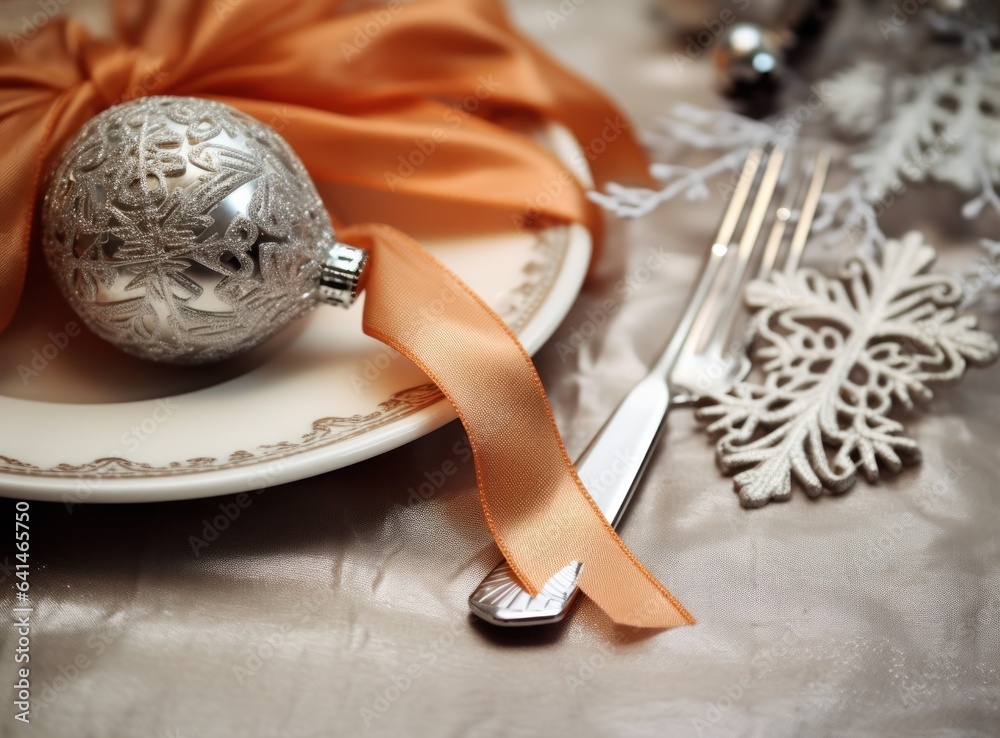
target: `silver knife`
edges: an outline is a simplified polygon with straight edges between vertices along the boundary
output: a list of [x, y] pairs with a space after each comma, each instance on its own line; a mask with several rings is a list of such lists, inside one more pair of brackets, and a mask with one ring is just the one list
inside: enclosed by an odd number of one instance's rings
[[[635, 490], [662, 431], [670, 399], [666, 382], [662, 378], [650, 374], [632, 389], [576, 464], [581, 480], [609, 522], [616, 526]], [[538, 625], [562, 620], [579, 591], [578, 581], [583, 565], [574, 561], [555, 574], [534, 598], [522, 587], [505, 560], [491, 572], [469, 598], [470, 608], [474, 614], [494, 624], [505, 626]]]

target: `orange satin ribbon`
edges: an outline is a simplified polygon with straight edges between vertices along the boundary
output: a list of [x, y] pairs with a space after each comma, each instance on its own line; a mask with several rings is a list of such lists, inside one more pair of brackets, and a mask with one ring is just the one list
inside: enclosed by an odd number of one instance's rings
[[[561, 121], [578, 136], [598, 179], [643, 177], [645, 161], [619, 112], [594, 90], [546, 57], [512, 27], [499, 0], [419, 0], [372, 3], [349, 0], [278, 2], [271, 0], [118, 0], [115, 15], [117, 42], [94, 38], [76, 21], [54, 18], [31, 39], [11, 37], [0, 55], [0, 170], [0, 329], [6, 326], [18, 305], [42, 180], [58, 151], [90, 117], [115, 103], [150, 94], [202, 96], [226, 102], [274, 126], [298, 152], [339, 223], [376, 219], [424, 232], [446, 223], [456, 229], [523, 226], [546, 220], [584, 222], [597, 230], [599, 220], [557, 159], [519, 130], [547, 121]], [[564, 449], [535, 369], [513, 334], [477, 296], [404, 234], [385, 225], [342, 228], [338, 237], [373, 251], [364, 312], [364, 330], [408, 356], [442, 388], [457, 410], [472, 441], [483, 508], [493, 536], [525, 585], [534, 592], [571, 559], [584, 561], [581, 589], [618, 623], [663, 628], [694, 621], [628, 551], [586, 494]], [[414, 321], [415, 307], [443, 299], [447, 307], [439, 321]]]

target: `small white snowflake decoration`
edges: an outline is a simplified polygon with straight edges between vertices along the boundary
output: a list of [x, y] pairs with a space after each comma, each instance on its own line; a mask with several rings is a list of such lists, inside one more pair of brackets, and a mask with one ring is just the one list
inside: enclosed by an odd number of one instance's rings
[[790, 497], [794, 476], [810, 496], [847, 491], [855, 482], [859, 469], [869, 481], [877, 480], [880, 470], [897, 472], [905, 461], [919, 460], [919, 450], [900, 422], [888, 416], [895, 403], [911, 409], [914, 399], [927, 402], [933, 395], [927, 383], [960, 379], [968, 365], [986, 365], [998, 356], [998, 344], [992, 336], [976, 329], [976, 318], [956, 311], [963, 297], [961, 286], [951, 277], [929, 272], [937, 254], [917, 232], [885, 243], [880, 263], [858, 256], [845, 262], [840, 279], [830, 279], [811, 269], [773, 274], [769, 280], [750, 283], [746, 302], [757, 311], [757, 360], [762, 360], [763, 384], [741, 383], [727, 394], [708, 398], [697, 414], [717, 440], [717, 459], [723, 471], [735, 473], [735, 485], [743, 506], [757, 507]]
[[1000, 54], [985, 54], [966, 61], [945, 65], [922, 74], [892, 77], [888, 65], [862, 61], [824, 83], [828, 113], [836, 126], [850, 135], [868, 138], [871, 145], [851, 158], [852, 164], [861, 179], [864, 200], [876, 203], [901, 188], [903, 182], [940, 181], [976, 196], [964, 205], [963, 216], [973, 220], [988, 206], [1000, 212], [1000, 199], [995, 188], [1000, 179]]
[[980, 306], [997, 307], [995, 297], [1000, 295], [1000, 241], [985, 239], [980, 243], [985, 253], [970, 262], [963, 275], [966, 298], [965, 306], [975, 305]]

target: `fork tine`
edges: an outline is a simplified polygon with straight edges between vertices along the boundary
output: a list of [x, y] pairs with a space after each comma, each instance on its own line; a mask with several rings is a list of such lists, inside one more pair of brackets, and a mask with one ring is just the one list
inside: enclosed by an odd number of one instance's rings
[[763, 148], [751, 150], [716, 237], [699, 288], [699, 302], [690, 309], [695, 310], [695, 317], [677, 354], [692, 354], [703, 344], [706, 335], [710, 338], [717, 332], [719, 323], [725, 315], [719, 313], [718, 306], [726, 293], [725, 286], [733, 280], [732, 265], [740, 251], [736, 246], [744, 240], [737, 235], [740, 228], [745, 232], [760, 199], [765, 182], [770, 176], [775, 147], [770, 144]]
[[807, 176], [806, 167], [800, 167], [794, 154], [789, 159], [780, 195], [777, 199], [778, 206], [774, 211], [774, 221], [756, 274], [756, 278], [766, 278], [774, 268], [778, 261], [789, 225], [795, 220], [796, 205], [807, 184]]
[[792, 165], [789, 177], [789, 181], [780, 199], [782, 203], [775, 212], [775, 220], [757, 275], [757, 279], [766, 279], [778, 264], [788, 227], [794, 220], [795, 228], [784, 255], [784, 272], [791, 273], [798, 269], [809, 235], [830, 165], [831, 155], [828, 150], [821, 150], [801, 167]]
[[713, 244], [713, 250], [717, 247], [727, 247], [731, 245], [738, 225], [746, 209], [746, 205], [754, 191], [757, 175], [759, 170], [773, 150], [773, 145], [762, 148], [756, 148], [750, 151], [748, 155], [730, 202], [727, 208]]
[[759, 172], [774, 147], [770, 144], [764, 147], [752, 149], [748, 155], [710, 251], [696, 288], [668, 346], [655, 365], [651, 372], [665, 376], [670, 372], [681, 353], [690, 353], [698, 345], [707, 325], [711, 304], [709, 298], [717, 287], [724, 262], [732, 249], [733, 238], [749, 207], [748, 203], [754, 201]]
[[706, 324], [711, 325], [712, 329], [706, 344], [706, 351], [720, 353], [727, 338], [731, 333], [742, 297], [744, 283], [765, 222], [771, 211], [771, 203], [778, 186], [786, 156], [784, 149], [775, 148], [768, 162], [739, 240], [735, 256], [731, 257], [729, 271], [726, 279], [721, 280], [720, 299], [711, 316], [706, 316]]
[[811, 178], [799, 216], [795, 231], [790, 244], [788, 255], [785, 261], [784, 270], [787, 275], [793, 273], [798, 269], [812, 226], [826, 180], [832, 156], [828, 149], [822, 149], [817, 156], [814, 164]]

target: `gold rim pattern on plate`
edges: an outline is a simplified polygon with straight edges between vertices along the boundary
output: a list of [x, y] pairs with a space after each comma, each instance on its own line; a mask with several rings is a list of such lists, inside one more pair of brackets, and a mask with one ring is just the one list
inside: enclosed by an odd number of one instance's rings
[[[397, 392], [378, 404], [374, 412], [346, 417], [325, 417], [312, 421], [310, 429], [295, 440], [262, 445], [252, 451], [237, 450], [225, 457], [196, 457], [159, 466], [118, 457], [104, 457], [80, 464], [62, 463], [52, 467], [44, 468], [0, 454], [0, 474], [50, 478], [111, 479], [156, 477], [195, 474], [255, 465], [277, 461], [311, 450], [344, 442], [428, 408], [444, 400], [444, 396], [434, 384], [424, 384]], [[516, 334], [520, 332], [531, 320], [548, 297], [560, 272], [569, 249], [569, 228], [555, 227], [539, 232], [530, 257], [522, 269], [522, 281], [501, 298], [497, 312]]]

